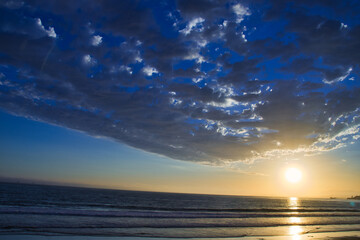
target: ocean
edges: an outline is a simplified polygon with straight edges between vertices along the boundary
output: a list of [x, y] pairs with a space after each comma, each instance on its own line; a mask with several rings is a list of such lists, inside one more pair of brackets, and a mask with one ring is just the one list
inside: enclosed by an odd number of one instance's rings
[[261, 197], [208, 195], [148, 192], [99, 189], [7, 183], [0, 183], [0, 240], [2, 236], [19, 235], [66, 236], [136, 237], [147, 238], [229, 238], [248, 237], [289, 236], [293, 239], [304, 234], [326, 232], [353, 232], [360, 231], [360, 201], [352, 200]]

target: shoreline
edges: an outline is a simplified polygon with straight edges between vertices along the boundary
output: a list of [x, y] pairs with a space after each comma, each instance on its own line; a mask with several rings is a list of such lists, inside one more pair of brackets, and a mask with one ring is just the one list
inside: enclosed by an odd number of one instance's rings
[[3, 240], [22, 240], [26, 236], [26, 240], [100, 240], [104, 239], [111, 240], [153, 240], [157, 239], [166, 240], [187, 240], [191, 239], [198, 240], [303, 240], [307, 239], [316, 240], [360, 240], [360, 231], [347, 231], [341, 232], [331, 232], [309, 233], [301, 234], [297, 235], [271, 236], [254, 236], [232, 237], [227, 237], [221, 238], [217, 237], [211, 238], [178, 238], [156, 237], [140, 237], [118, 236], [95, 236], [73, 235], [56, 235], [29, 234], [24, 233], [24, 234], [15, 233], [15, 234], [0, 234], [0, 238]]

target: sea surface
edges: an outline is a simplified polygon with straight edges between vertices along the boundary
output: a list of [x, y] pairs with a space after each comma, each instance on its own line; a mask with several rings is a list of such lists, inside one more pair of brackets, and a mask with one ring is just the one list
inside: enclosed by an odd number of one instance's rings
[[307, 233], [360, 231], [360, 201], [352, 200], [322, 199], [282, 198], [231, 196], [166, 193], [112, 190], [68, 187], [5, 183], [0, 183], [0, 236], [17, 235], [27, 234], [34, 235], [98, 236], [176, 238], [219, 238], [253, 236], [259, 237], [266, 236], [292, 236], [296, 239], [303, 234]]

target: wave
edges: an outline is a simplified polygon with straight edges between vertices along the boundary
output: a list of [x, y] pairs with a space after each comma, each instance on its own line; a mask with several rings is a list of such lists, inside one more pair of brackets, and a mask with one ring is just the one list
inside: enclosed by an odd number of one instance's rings
[[202, 228], [243, 228], [250, 227], [254, 228], [273, 227], [282, 227], [295, 226], [299, 227], [312, 226], [322, 226], [335, 225], [340, 226], [342, 225], [353, 226], [353, 228], [360, 230], [359, 221], [355, 222], [351, 221], [346, 221], [340, 222], [336, 221], [332, 221], [324, 222], [320, 221], [318, 222], [303, 224], [281, 223], [228, 223], [188, 223], [184, 222], [172, 223], [154, 223], [154, 222], [145, 224], [143, 223], [132, 224], [118, 223], [110, 223], [103, 224], [99, 223], [95, 225], [91, 224], [82, 226], [76, 224], [66, 225], [62, 224], [56, 225], [49, 224], [43, 225], [31, 224], [13, 225], [9, 224], [1, 226], [0, 227], [1, 230], [19, 229], [44, 229], [49, 228], [84, 229], [90, 228], [97, 229], [113, 229], [124, 228], [128, 229], [143, 228]]
[[216, 212], [360, 212], [360, 209], [348, 208], [341, 208], [337, 209], [327, 208], [275, 208], [222, 208], [218, 209], [214, 208], [175, 208], [155, 207], [133, 206], [124, 206], [122, 207], [117, 207], [115, 208], [122, 209], [144, 210], [165, 211], [193, 211]]
[[360, 213], [360, 209], [352, 207], [330, 208], [299, 207], [297, 208], [217, 208], [183, 207], [179, 208], [175, 207], [163, 207], [141, 206], [130, 205], [122, 206], [110, 204], [87, 204], [65, 203], [57, 204], [51, 203], [47, 204], [41, 203], [36, 204], [32, 203], [28, 204], [22, 203], [17, 204], [3, 203], [0, 202], [0, 210], [1, 206], [16, 207], [49, 207], [60, 207], [76, 209], [77, 208], [89, 208], [109, 210], [111, 209], [126, 210], [138, 210], [161, 211], [188, 212], [299, 212], [297, 213], [304, 212], [356, 212]]
[[0, 207], [0, 214], [25, 214], [48, 215], [59, 215], [80, 216], [103, 217], [131, 217], [154, 218], [254, 218], [277, 217], [330, 217], [351, 216], [355, 217], [360, 215], [360, 211], [344, 211], [339, 209], [337, 210], [332, 209], [331, 211], [323, 211], [323, 209], [317, 211], [314, 209], [310, 211], [306, 210], [278, 211], [278, 209], [271, 211], [268, 209], [259, 209], [252, 211], [240, 211], [235, 213], [227, 210], [219, 212], [207, 211], [201, 210], [196, 212], [191, 210], [189, 211], [142, 211], [138, 210], [134, 211], [124, 211], [126, 210], [119, 211], [87, 209], [46, 208], [42, 207]]
[[[293, 215], [265, 214], [236, 214], [190, 213], [190, 214], [174, 212], [159, 213], [149, 212], [115, 212], [76, 210], [52, 209], [21, 209], [2, 209], [0, 221], [0, 229], [35, 228], [85, 228], [89, 227], [100, 228], [200, 228], [217, 228], [221, 227], [225, 228], [238, 227], [264, 227], [287, 226], [301, 226], [324, 225], [334, 224], [341, 225], [360, 225], [360, 215], [345, 214], [331, 215], [321, 213], [317, 215], [297, 214]], [[34, 214], [30, 217], [24, 216], [24, 214]], [[40, 215], [50, 215], [43, 217]]]

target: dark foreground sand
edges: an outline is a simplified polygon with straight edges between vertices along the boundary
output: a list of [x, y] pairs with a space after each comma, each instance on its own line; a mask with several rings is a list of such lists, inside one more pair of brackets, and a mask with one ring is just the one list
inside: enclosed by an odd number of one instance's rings
[[[190, 238], [193, 240], [256, 240], [360, 240], [360, 231], [353, 231], [349, 232], [337, 232], [315, 233], [311, 233], [299, 235], [285, 236], [276, 236], [256, 237], [254, 236], [250, 237], [228, 238]], [[55, 236], [33, 235], [0, 235], [0, 239], [3, 240], [66, 240], [104, 240], [102, 239], [111, 240], [154, 240], [158, 239], [165, 240], [189, 240], [189, 238], [161, 238], [139, 237], [111, 237], [89, 236]]]

